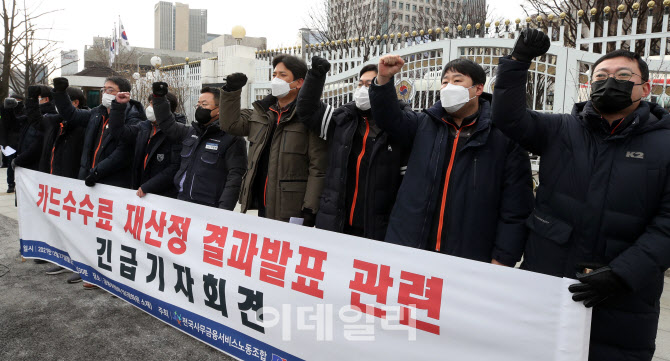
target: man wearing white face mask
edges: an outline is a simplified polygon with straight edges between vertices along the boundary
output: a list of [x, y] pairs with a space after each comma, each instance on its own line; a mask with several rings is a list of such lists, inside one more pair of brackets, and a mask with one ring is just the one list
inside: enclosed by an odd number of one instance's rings
[[379, 74], [370, 89], [372, 112], [380, 127], [396, 138], [405, 142], [411, 149], [407, 172], [401, 186], [390, 220], [386, 238], [389, 242], [485, 262], [513, 266], [520, 260], [526, 239], [525, 221], [531, 212], [533, 201], [530, 164], [527, 153], [498, 130], [490, 120], [490, 95], [482, 93], [487, 76], [482, 68], [471, 60], [459, 59], [447, 63], [442, 74], [441, 101], [420, 113], [400, 110], [392, 76], [401, 72], [404, 62], [400, 56], [388, 55], [379, 60]]
[[307, 66], [303, 60], [290, 55], [278, 55], [273, 60], [272, 94], [259, 101], [254, 102], [252, 110], [240, 110], [240, 100], [242, 88], [247, 83], [247, 77], [240, 73], [231, 74], [226, 79], [226, 84], [221, 95], [221, 127], [225, 132], [240, 136], [247, 136], [249, 141], [248, 169], [243, 179], [240, 200], [243, 213], [250, 209], [258, 209], [259, 216], [282, 221], [296, 221], [306, 226], [313, 226], [319, 205], [319, 200], [323, 187], [326, 168], [326, 143], [297, 119], [295, 101], [302, 87], [307, 70]]
[[[349, 96], [352, 101], [335, 109], [320, 100], [330, 63], [326, 59], [314, 56], [312, 60], [312, 65], [297, 101], [297, 111], [301, 121], [329, 142], [328, 161], [329, 166], [326, 175], [326, 181], [322, 195], [320, 208], [316, 221], [317, 228], [378, 240], [384, 240], [390, 214], [401, 182], [407, 166], [408, 149], [380, 129], [372, 115], [368, 91], [372, 81], [377, 75], [377, 65], [371, 64], [364, 66], [359, 73], [358, 88]], [[411, 110], [407, 103], [399, 101], [400, 108]]]
[[[131, 125], [123, 123], [123, 115], [127, 106], [127, 102], [130, 98], [128, 93], [119, 92], [113, 104], [110, 113], [109, 129], [112, 136], [116, 139], [124, 139], [133, 144], [135, 150], [133, 160], [131, 175], [131, 189], [137, 189], [136, 195], [141, 198], [148, 194], [155, 194], [166, 197], [177, 198], [178, 190], [173, 181], [175, 175], [179, 169], [181, 159], [180, 154], [182, 148], [180, 142], [176, 142], [166, 136], [157, 123], [153, 108], [153, 93], [148, 96], [149, 105], [146, 110], [148, 120]], [[178, 101], [177, 97], [171, 93], [167, 93], [166, 97], [170, 105], [170, 110], [177, 122], [184, 124], [186, 120], [185, 116], [176, 112]]]
[[[114, 139], [109, 132], [109, 114], [112, 102], [118, 92], [128, 92], [132, 89], [127, 79], [119, 77], [111, 77], [105, 80], [104, 86], [101, 90], [102, 98], [102, 104], [92, 109], [78, 109], [73, 106], [71, 100], [66, 92], [70, 82], [65, 78], [54, 78], [54, 99], [59, 113], [71, 127], [80, 128], [85, 128], [84, 142], [80, 165], [79, 179], [85, 180], [86, 186], [94, 186], [97, 182], [118, 187], [129, 188], [131, 184], [131, 175], [132, 145], [125, 139]], [[146, 119], [144, 108], [141, 103], [135, 100], [131, 100], [124, 114], [124, 123], [133, 124]]]

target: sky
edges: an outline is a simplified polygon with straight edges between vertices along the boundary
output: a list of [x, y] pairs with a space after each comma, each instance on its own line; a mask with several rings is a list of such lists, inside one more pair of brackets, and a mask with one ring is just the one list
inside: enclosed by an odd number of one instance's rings
[[[38, 27], [45, 29], [38, 37], [60, 42], [57, 50], [75, 49], [79, 51], [81, 69], [83, 65], [83, 51], [85, 45], [91, 45], [93, 36], [110, 36], [115, 23], [121, 18], [131, 46], [154, 48], [154, 6], [158, 0], [113, 0], [109, 1], [71, 0], [48, 1], [44, 0], [26, 0], [27, 6], [37, 13], [58, 10], [37, 19]], [[246, 29], [247, 36], [267, 38], [269, 48], [293, 45], [298, 37], [298, 29], [309, 25], [309, 13], [316, 10], [322, 0], [189, 0], [182, 0], [193, 9], [208, 9], [208, 33], [229, 34], [233, 26], [240, 25]], [[524, 18], [520, 5], [524, 0], [488, 0], [492, 13], [503, 18]]]

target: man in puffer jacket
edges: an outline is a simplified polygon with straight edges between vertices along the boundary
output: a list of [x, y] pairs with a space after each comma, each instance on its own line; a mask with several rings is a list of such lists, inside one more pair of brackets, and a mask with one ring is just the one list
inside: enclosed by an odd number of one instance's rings
[[605, 55], [594, 64], [591, 78], [591, 101], [575, 104], [571, 114], [542, 114], [526, 108], [526, 81], [532, 58], [544, 55], [551, 46], [548, 36], [535, 29], [524, 31], [518, 39], [511, 56], [500, 59], [494, 96], [492, 115], [494, 123], [507, 135], [541, 158], [535, 210], [527, 222], [530, 231], [521, 268], [559, 277], [577, 278], [582, 282], [569, 286], [575, 300], [593, 308], [589, 361], [651, 360], [654, 352], [664, 274], [670, 263], [670, 125], [670, 114], [660, 106], [641, 100], [650, 94], [649, 71], [645, 62], [636, 54], [621, 49]]

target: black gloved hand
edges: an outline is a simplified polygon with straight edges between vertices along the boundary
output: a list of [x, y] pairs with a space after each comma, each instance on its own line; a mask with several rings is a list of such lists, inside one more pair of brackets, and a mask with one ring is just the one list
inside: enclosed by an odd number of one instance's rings
[[165, 82], [153, 82], [152, 87], [153, 95], [157, 97], [162, 97], [167, 95], [169, 87], [167, 83]]
[[69, 82], [67, 78], [61, 77], [60, 77], [53, 79], [54, 91], [59, 92], [65, 92], [66, 90], [69, 86]]
[[303, 221], [303, 226], [310, 227], [314, 227], [315, 223], [315, 219], [316, 217], [312, 210], [310, 209], [305, 209], [302, 211]]
[[542, 32], [536, 29], [527, 29], [521, 32], [515, 44], [511, 55], [518, 61], [527, 62], [531, 62], [535, 57], [540, 56], [546, 53], [550, 46], [550, 40], [548, 36]]
[[594, 269], [589, 273], [578, 272], [576, 276], [581, 283], [570, 285], [568, 289], [573, 294], [572, 299], [577, 302], [584, 301], [585, 307], [589, 308], [597, 305], [604, 301], [609, 297], [629, 291], [629, 287], [622, 281], [620, 277], [613, 272], [609, 266], [605, 266], [594, 264], [582, 264], [578, 265], [582, 270], [586, 268]]
[[18, 105], [18, 101], [14, 98], [9, 97], [9, 98], [4, 99], [3, 106], [7, 109], [12, 109], [17, 107]]
[[98, 179], [98, 175], [96, 171], [91, 171], [89, 175], [85, 178], [85, 185], [89, 187], [92, 187], [96, 185]]
[[224, 90], [230, 92], [236, 91], [242, 88], [247, 83], [248, 79], [246, 75], [240, 72], [231, 74], [226, 77], [226, 85], [224, 86]]
[[37, 85], [30, 85], [27, 90], [27, 93], [28, 99], [38, 100], [39, 96], [41, 95], [41, 91], [42, 91], [41, 87]]
[[329, 63], [327, 59], [318, 56], [314, 56], [312, 59], [311, 68], [313, 74], [317, 77], [325, 77], [330, 69], [331, 68], [331, 64]]

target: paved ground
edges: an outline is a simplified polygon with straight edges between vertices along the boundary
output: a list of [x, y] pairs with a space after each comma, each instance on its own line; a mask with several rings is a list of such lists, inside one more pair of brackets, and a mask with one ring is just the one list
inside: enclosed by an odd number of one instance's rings
[[[51, 266], [47, 264], [36, 264], [30, 260], [22, 262], [19, 252], [17, 213], [14, 204], [14, 195], [5, 193], [7, 187], [4, 167], [0, 172], [0, 291], [0, 360], [90, 360], [111, 361], [141, 359], [146, 361], [183, 359], [192, 360], [233, 360], [222, 353], [188, 336], [101, 290], [84, 290], [81, 284], [70, 285], [65, 282], [71, 273], [48, 276], [43, 272]], [[657, 351], [654, 361], [670, 361], [670, 291], [666, 291], [661, 300], [661, 316], [657, 339]], [[666, 289], [670, 289], [670, 278], [666, 276]]]

